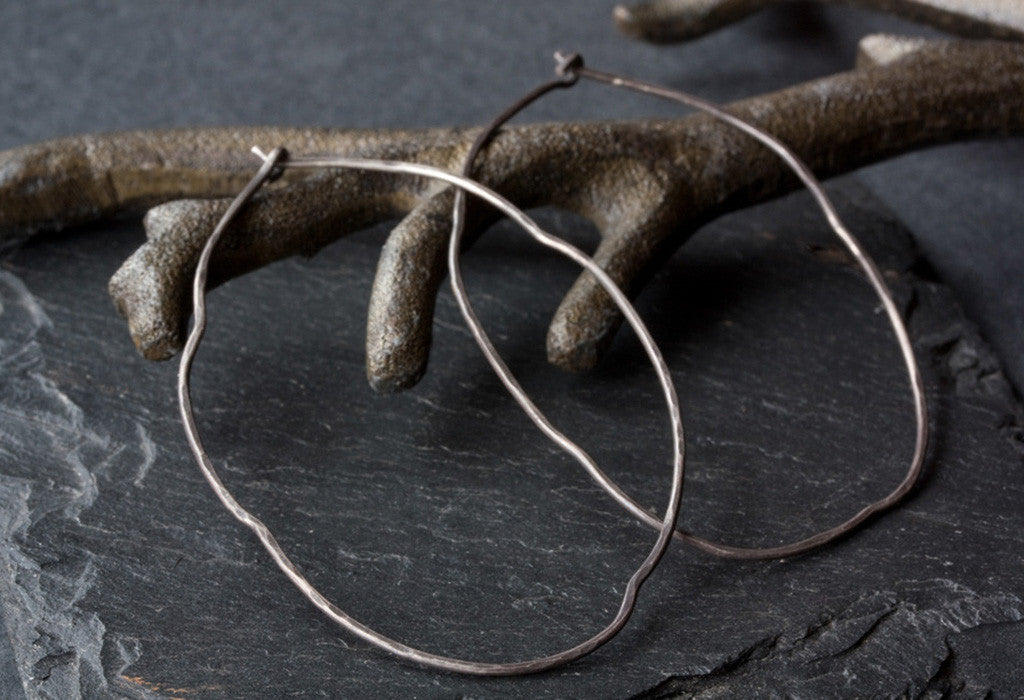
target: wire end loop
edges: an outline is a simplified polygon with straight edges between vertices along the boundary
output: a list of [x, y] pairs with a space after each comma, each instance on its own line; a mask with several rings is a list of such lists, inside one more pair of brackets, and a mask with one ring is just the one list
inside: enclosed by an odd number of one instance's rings
[[564, 77], [573, 82], [579, 78], [578, 71], [584, 67], [584, 61], [580, 54], [573, 52], [568, 52], [559, 50], [554, 53], [554, 57], [556, 62], [555, 73], [560, 76]]

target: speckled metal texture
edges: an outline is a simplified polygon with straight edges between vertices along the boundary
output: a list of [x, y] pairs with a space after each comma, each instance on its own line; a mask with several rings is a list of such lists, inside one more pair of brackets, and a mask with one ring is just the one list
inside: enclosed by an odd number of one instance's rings
[[[651, 0], [647, 2], [615, 7], [614, 19], [621, 32], [631, 37], [655, 43], [674, 43], [706, 34], [770, 6], [792, 4], [792, 0]], [[1018, 0], [817, 0], [823, 3], [844, 4], [893, 14], [909, 20], [931, 25], [949, 33], [961, 36], [1019, 40], [1024, 39], [1024, 5]]]

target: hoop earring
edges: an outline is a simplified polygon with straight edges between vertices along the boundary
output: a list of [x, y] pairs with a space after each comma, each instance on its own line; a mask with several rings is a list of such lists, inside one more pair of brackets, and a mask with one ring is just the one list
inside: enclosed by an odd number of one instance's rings
[[[678, 400], [669, 371], [655, 342], [626, 296], [591, 258], [564, 241], [543, 231], [531, 219], [500, 195], [472, 180], [437, 168], [414, 163], [354, 158], [288, 158], [283, 148], [276, 148], [267, 156], [254, 147], [254, 152], [264, 160], [262, 167], [230, 205], [204, 246], [197, 265], [193, 281], [194, 323], [181, 356], [177, 386], [180, 412], [189, 444], [204, 476], [223, 505], [235, 518], [254, 531], [274, 561], [304, 596], [329, 617], [351, 633], [369, 643], [404, 659], [430, 668], [467, 674], [488, 676], [529, 674], [554, 668], [584, 656], [613, 638], [624, 626], [634, 610], [639, 589], [661, 560], [674, 532], [679, 511], [684, 474], [685, 444]], [[207, 324], [205, 297], [209, 262], [219, 239], [241, 209], [264, 183], [287, 167], [296, 168], [345, 168], [416, 175], [442, 180], [487, 201], [523, 228], [541, 243], [574, 260], [597, 277], [636, 331], [657, 374], [668, 408], [673, 438], [673, 473], [669, 501], [655, 544], [626, 585], [620, 606], [612, 621], [600, 631], [583, 642], [555, 654], [520, 662], [498, 663], [477, 662], [447, 657], [419, 650], [392, 639], [360, 623], [324, 597], [304, 576], [279, 545], [268, 527], [239, 503], [220, 479], [202, 444], [196, 424], [190, 394], [190, 371]], [[579, 460], [585, 453], [562, 443], [564, 448]]]
[[[197, 266], [193, 289], [195, 322], [182, 355], [178, 384], [179, 404], [189, 443], [205, 477], [227, 510], [255, 532], [276, 563], [311, 602], [353, 634], [397, 656], [428, 667], [476, 675], [517, 675], [547, 670], [584, 656], [612, 638], [625, 624], [634, 608], [639, 588], [659, 562], [673, 536], [710, 553], [728, 558], [757, 559], [793, 556], [813, 549], [853, 530], [872, 515], [893, 506], [910, 491], [922, 470], [928, 435], [927, 415], [921, 378], [908, 335], [876, 265], [842, 223], [829, 199], [807, 166], [783, 144], [769, 134], [707, 102], [681, 92], [585, 68], [579, 55], [557, 55], [560, 79], [539, 86], [504, 111], [477, 137], [464, 162], [463, 173], [470, 173], [476, 157], [502, 125], [535, 100], [554, 89], [571, 86], [583, 77], [652, 94], [696, 107], [748, 133], [775, 151], [808, 187], [835, 233], [858, 261], [885, 307], [905, 360], [913, 394], [917, 424], [914, 458], [904, 480], [886, 497], [871, 504], [841, 524], [798, 542], [771, 548], [746, 548], [716, 543], [676, 528], [683, 482], [685, 449], [678, 399], [660, 352], [625, 295], [593, 260], [569, 244], [539, 229], [528, 217], [496, 193], [470, 179], [420, 164], [352, 158], [288, 159], [281, 148], [266, 156], [256, 151], [264, 160], [263, 167], [233, 202], [207, 242]], [[420, 175], [439, 179], [457, 187], [448, 260], [454, 294], [477, 343], [510, 393], [544, 433], [580, 462], [592, 477], [631, 513], [660, 530], [656, 544], [627, 584], [620, 608], [612, 622], [588, 640], [556, 654], [522, 662], [488, 663], [459, 660], [418, 650], [384, 636], [356, 621], [322, 596], [287, 557], [267, 527], [234, 499], [220, 480], [201, 443], [192, 410], [189, 388], [190, 367], [206, 326], [205, 291], [208, 263], [218, 239], [248, 199], [283, 167], [342, 167]], [[673, 480], [668, 507], [662, 522], [651, 516], [609, 479], [583, 450], [552, 426], [521, 388], [488, 339], [467, 298], [459, 268], [460, 245], [464, 230], [466, 191], [494, 205], [543, 244], [575, 260], [595, 276], [637, 332], [661, 383], [673, 428]]]
[[[718, 557], [750, 560], [784, 558], [802, 554], [848, 534], [873, 515], [892, 507], [908, 494], [921, 474], [927, 449], [929, 428], [922, 378], [905, 325], [877, 266], [859, 242], [842, 222], [832, 202], [811, 170], [789, 147], [767, 132], [712, 103], [692, 95], [650, 83], [586, 68], [581, 55], [556, 52], [556, 73], [561, 78], [540, 85], [515, 102], [491, 122], [476, 138], [464, 162], [462, 173], [470, 177], [476, 157], [505, 123], [528, 106], [553, 90], [571, 87], [583, 78], [656, 96], [696, 108], [755, 138], [777, 154], [809, 190], [833, 231], [858, 263], [882, 303], [899, 345], [909, 378], [914, 405], [916, 424], [914, 455], [903, 480], [886, 496], [864, 507], [842, 523], [795, 542], [767, 548], [752, 548], [719, 543], [679, 528], [673, 535], [687, 544]], [[565, 449], [582, 450], [567, 437], [553, 428], [540, 409], [532, 403], [502, 361], [468, 302], [459, 269], [461, 243], [465, 230], [465, 192], [459, 189], [453, 205], [453, 226], [448, 255], [449, 275], [466, 322], [495, 372], [538, 427]], [[627, 494], [589, 458], [580, 461], [592, 478], [624, 508], [640, 520], [656, 528], [662, 524]]]

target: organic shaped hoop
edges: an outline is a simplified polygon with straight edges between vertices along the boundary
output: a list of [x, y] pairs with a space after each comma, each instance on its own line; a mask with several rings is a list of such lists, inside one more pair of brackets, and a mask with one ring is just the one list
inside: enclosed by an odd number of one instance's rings
[[[922, 378], [905, 325], [877, 266], [859, 242], [842, 222], [832, 202], [811, 170], [791, 149], [771, 134], [699, 97], [646, 82], [586, 68], [580, 55], [556, 52], [558, 79], [541, 84], [515, 102], [492, 121], [476, 138], [464, 162], [463, 174], [470, 177], [476, 157], [503, 124], [542, 96], [556, 89], [572, 87], [580, 77], [660, 97], [695, 108], [748, 134], [775, 152], [800, 179], [813, 196], [831, 228], [860, 266], [883, 306], [898, 342], [910, 381], [916, 421], [915, 446], [910, 465], [902, 481], [886, 496], [864, 507], [844, 522], [792, 543], [764, 548], [750, 548], [719, 543], [681, 529], [674, 533], [677, 538], [710, 554], [731, 559], [770, 559], [790, 557], [807, 552], [849, 533], [873, 515], [894, 506], [912, 489], [922, 471], [927, 448], [929, 427]], [[661, 523], [609, 478], [585, 452], [549, 423], [541, 410], [533, 404], [501, 359], [469, 304], [459, 269], [459, 259], [465, 226], [465, 193], [461, 189], [456, 192], [453, 208], [453, 228], [448, 251], [448, 266], [456, 298], [479, 346], [506, 387], [540, 429], [564, 449], [581, 455], [578, 459], [594, 480], [631, 514], [653, 527], [660, 527]]]
[[[401, 658], [432, 668], [476, 675], [519, 675], [547, 670], [584, 656], [608, 641], [624, 626], [634, 609], [639, 588], [656, 567], [671, 540], [678, 516], [684, 475], [684, 436], [678, 400], [668, 369], [657, 347], [639, 316], [624, 294], [593, 260], [571, 245], [543, 231], [525, 214], [495, 192], [469, 179], [437, 168], [414, 163], [341, 157], [289, 159], [281, 147], [266, 155], [254, 149], [264, 160], [262, 167], [230, 205], [204, 246], [196, 268], [193, 285], [194, 323], [181, 356], [177, 386], [180, 411], [189, 444], [204, 476], [224, 506], [235, 518], [254, 531], [277, 565], [303, 594], [325, 614], [354, 635]], [[285, 167], [302, 168], [349, 168], [424, 176], [444, 181], [485, 200], [496, 207], [543, 244], [570, 258], [595, 275], [619, 307], [639, 337], [655, 370], [668, 407], [673, 439], [673, 474], [669, 502], [656, 542], [640, 566], [627, 582], [620, 606], [612, 621], [600, 631], [583, 642], [553, 655], [519, 662], [499, 663], [480, 662], [451, 658], [419, 650], [392, 639], [360, 623], [319, 593], [284, 552], [267, 526], [237, 502], [219, 477], [202, 444], [194, 418], [190, 393], [191, 367], [207, 324], [205, 297], [209, 261], [219, 239], [240, 210], [258, 189], [280, 169]], [[560, 442], [561, 447], [581, 461], [588, 457], [572, 443]]]
[[[782, 558], [804, 553], [852, 531], [871, 516], [894, 505], [912, 489], [922, 471], [928, 440], [927, 410], [921, 376], [905, 326], [877, 266], [840, 219], [832, 203], [809, 168], [788, 147], [770, 134], [700, 98], [659, 86], [585, 68], [579, 55], [556, 54], [560, 79], [540, 85], [495, 118], [476, 138], [464, 162], [463, 176], [417, 163], [338, 157], [289, 159], [280, 147], [268, 155], [253, 149], [265, 161], [257, 174], [230, 205], [204, 247], [196, 269], [193, 289], [195, 322], [182, 355], [178, 383], [180, 409], [188, 440], [202, 472], [224, 505], [237, 519], [253, 529], [276, 563], [311, 602], [353, 634], [400, 657], [432, 668], [478, 675], [513, 675], [543, 671], [579, 658], [611, 639], [625, 624], [634, 608], [639, 588], [657, 565], [673, 535], [704, 551], [727, 558], [748, 559]], [[191, 364], [206, 327], [205, 290], [209, 260], [220, 237], [241, 208], [266, 180], [282, 167], [309, 168], [350, 168], [425, 176], [445, 181], [457, 188], [453, 208], [453, 228], [449, 242], [448, 263], [454, 296], [475, 340], [508, 391], [541, 430], [582, 465], [595, 481], [636, 517], [660, 530], [657, 541], [627, 585], [618, 613], [606, 627], [582, 643], [552, 655], [521, 662], [495, 663], [468, 661], [428, 653], [397, 642], [359, 623], [325, 598], [306, 579], [278, 545], [269, 529], [235, 500], [219, 478], [200, 441], [192, 411], [189, 387]], [[541, 230], [532, 220], [500, 195], [468, 178], [477, 155], [506, 121], [549, 91], [574, 85], [582, 77], [650, 94], [692, 106], [749, 134], [778, 154], [808, 188], [834, 232], [857, 261], [881, 301], [896, 335], [910, 380], [916, 419], [915, 449], [909, 469], [897, 487], [885, 497], [866, 506], [844, 522], [797, 542], [768, 548], [750, 548], [721, 544], [676, 528], [683, 484], [685, 447], [678, 400], [667, 367], [650, 334], [625, 295], [591, 258], [562, 240]], [[468, 300], [459, 266], [467, 191], [493, 205], [546, 246], [574, 260], [594, 275], [636, 332], [656, 372], [667, 404], [673, 431], [673, 481], [666, 515], [661, 522], [641, 507], [598, 467], [586, 452], [554, 427], [527, 395], [494, 348]]]

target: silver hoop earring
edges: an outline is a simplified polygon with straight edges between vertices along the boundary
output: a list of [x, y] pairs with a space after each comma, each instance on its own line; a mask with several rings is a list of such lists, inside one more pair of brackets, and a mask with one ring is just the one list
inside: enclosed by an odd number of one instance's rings
[[[500, 195], [472, 180], [440, 169], [414, 163], [339, 157], [325, 158], [288, 158], [284, 149], [277, 148], [267, 156], [254, 149], [264, 160], [263, 166], [231, 204], [207, 241], [197, 264], [193, 283], [194, 323], [181, 356], [177, 386], [181, 416], [189, 444], [204, 476], [226, 509], [237, 519], [253, 531], [278, 566], [307, 599], [333, 620], [354, 635], [401, 658], [430, 668], [467, 674], [492, 676], [529, 674], [554, 668], [584, 656], [608, 641], [621, 630], [634, 610], [639, 589], [658, 564], [671, 540], [678, 516], [684, 475], [684, 438], [678, 399], [667, 367], [657, 347], [639, 316], [626, 297], [593, 260], [569, 244], [543, 231], [531, 219]], [[524, 661], [501, 663], [478, 662], [447, 657], [419, 650], [392, 639], [360, 623], [328, 600], [310, 583], [282, 549], [267, 526], [240, 504], [220, 479], [202, 444], [195, 421], [190, 392], [190, 371], [207, 324], [205, 296], [209, 262], [218, 241], [237, 214], [261, 186], [282, 168], [347, 168], [423, 176], [444, 181], [485, 200], [514, 221], [541, 243], [572, 259], [597, 276], [604, 288], [614, 299], [637, 333], [656, 371], [668, 408], [672, 428], [674, 457], [669, 501], [656, 542], [639, 567], [627, 582], [619, 609], [610, 623], [586, 640], [555, 654]], [[590, 458], [573, 445], [560, 445], [579, 460]]]

